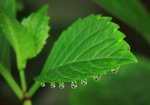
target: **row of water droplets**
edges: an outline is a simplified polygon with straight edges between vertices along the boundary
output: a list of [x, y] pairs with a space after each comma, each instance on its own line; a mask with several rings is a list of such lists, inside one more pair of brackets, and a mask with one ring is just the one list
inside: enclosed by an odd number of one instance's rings
[[[71, 87], [72, 89], [76, 89], [77, 87], [78, 86], [76, 80], [75, 82], [71, 82]], [[93, 76], [93, 78], [96, 82], [97, 81], [101, 80], [101, 75], [100, 74], [98, 75]], [[60, 82], [62, 83], [59, 83], [59, 87], [60, 89], [64, 89], [65, 87], [65, 86], [64, 82]], [[81, 80], [81, 85], [83, 86], [87, 85], [87, 79], [83, 80]], [[53, 82], [51, 84], [50, 82], [50, 86], [52, 89], [56, 88], [56, 84], [57, 83]], [[117, 73], [119, 68], [115, 68], [117, 69], [111, 69], [111, 71], [114, 75], [115, 74]], [[45, 83], [41, 83], [41, 87], [45, 87]]]
[[[71, 88], [73, 89], [77, 88], [77, 85], [78, 87], [76, 80], [75, 82], [71, 82]], [[93, 78], [96, 82], [97, 81], [101, 79], [101, 76], [99, 75], [95, 75], [97, 76], [93, 76]], [[83, 80], [81, 80], [81, 85], [83, 86], [87, 85], [87, 79]], [[60, 89], [64, 89], [65, 87], [65, 85], [62, 81], [60, 84], [59, 82], [59, 87]], [[56, 86], [56, 83], [55, 82], [51, 82], [53, 83], [50, 83], [50, 86], [53, 90]], [[45, 87], [45, 83], [41, 83], [41, 87]]]

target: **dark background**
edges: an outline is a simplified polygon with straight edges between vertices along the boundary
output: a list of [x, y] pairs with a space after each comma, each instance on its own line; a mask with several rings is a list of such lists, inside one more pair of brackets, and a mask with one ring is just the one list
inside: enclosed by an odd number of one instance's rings
[[[89, 15], [94, 13], [95, 14], [101, 14], [104, 16], [111, 16], [113, 17], [113, 21], [120, 25], [120, 30], [125, 33], [127, 37], [126, 38], [125, 40], [129, 43], [133, 52], [139, 53], [148, 56], [150, 56], [150, 47], [143, 37], [138, 33], [126, 25], [98, 6], [90, 1], [91, 0], [20, 0], [21, 5], [23, 8], [22, 10], [18, 12], [17, 17], [20, 20], [24, 17], [28, 16], [30, 13], [35, 11], [40, 8], [40, 7], [46, 3], [50, 4], [49, 5], [49, 14], [51, 17], [50, 25], [51, 27], [50, 36], [46, 45], [42, 52], [37, 57], [33, 59], [28, 61], [28, 63], [26, 75], [29, 87], [30, 87], [33, 82], [33, 77], [37, 75], [40, 71], [45, 62], [46, 58], [50, 51], [53, 44], [57, 39], [61, 32], [65, 29], [73, 22], [80, 17], [88, 16]], [[37, 92], [33, 98], [33, 104], [36, 105], [48, 105], [48, 103], [52, 105], [63, 105], [68, 105], [68, 93], [70, 88], [67, 88], [63, 90], [56, 89], [52, 90], [48, 86], [46, 87], [41, 89]], [[21, 104], [3, 79], [3, 78], [0, 77], [0, 105], [21, 105]], [[15, 56], [15, 55], [12, 50], [12, 71], [13, 75], [18, 82], [19, 83], [18, 73], [16, 69]], [[142, 1], [148, 10], [150, 11], [150, 1], [148, 0], [142, 0]]]

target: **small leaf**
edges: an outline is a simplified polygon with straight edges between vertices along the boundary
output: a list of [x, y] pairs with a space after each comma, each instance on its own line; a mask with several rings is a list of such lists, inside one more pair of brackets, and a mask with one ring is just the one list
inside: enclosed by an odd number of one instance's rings
[[[140, 33], [141, 33], [141, 34], [150, 44], [150, 34], [149, 36], [150, 30], [150, 16], [148, 12], [142, 3], [141, 0], [114, 0], [116, 1], [112, 0], [91, 0], [93, 1], [98, 4], [98, 5], [106, 10], [119, 19], [124, 22], [131, 27]], [[142, 20], [144, 21], [141, 21]]]
[[[46, 42], [44, 41], [46, 40], [48, 36], [48, 32], [49, 28], [48, 25], [49, 19], [46, 13], [47, 13], [47, 6], [45, 6], [37, 12], [33, 14], [26, 19], [23, 20], [22, 24], [20, 23], [14, 18], [10, 16], [1, 9], [0, 12], [0, 20], [1, 28], [6, 37], [7, 40], [9, 41], [16, 53], [17, 59], [17, 63], [19, 70], [21, 70], [25, 68], [26, 64], [28, 59], [35, 57], [41, 50]], [[43, 20], [40, 20], [41, 18]], [[40, 19], [39, 18], [40, 16]]]
[[45, 6], [36, 13], [32, 13], [28, 18], [24, 18], [22, 21], [23, 26], [27, 27], [28, 29], [28, 30], [34, 39], [35, 43], [34, 41], [36, 49], [36, 53], [37, 55], [40, 51], [41, 53], [41, 51], [43, 47], [46, 43], [46, 39], [48, 38], [48, 33], [49, 29], [50, 29], [48, 25], [49, 21], [49, 17], [46, 15], [47, 13], [48, 6], [47, 5]]
[[103, 74], [110, 70], [114, 68], [116, 68], [124, 64], [133, 63], [137, 62], [137, 60], [131, 52], [129, 46], [123, 39], [126, 36], [118, 30], [119, 26], [111, 21], [111, 18], [107, 17], [103, 17], [98, 15], [92, 15], [82, 19], [80, 19], [70, 26], [67, 30], [63, 32], [58, 40], [55, 44], [47, 60], [42, 72], [39, 76], [35, 78], [37, 81], [44, 82], [70, 82], [74, 81], [83, 80], [98, 74]]

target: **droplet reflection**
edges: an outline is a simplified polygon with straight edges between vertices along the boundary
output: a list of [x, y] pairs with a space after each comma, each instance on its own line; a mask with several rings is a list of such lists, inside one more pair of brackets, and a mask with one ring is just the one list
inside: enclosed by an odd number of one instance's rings
[[93, 76], [93, 78], [95, 81], [99, 81], [101, 79], [101, 75], [95, 75], [97, 76]]
[[59, 87], [60, 89], [64, 89], [65, 87], [64, 83], [62, 82], [63, 83], [59, 83]]
[[87, 86], [87, 79], [83, 80], [81, 80], [81, 85], [85, 86], [86, 84]]
[[77, 82], [71, 82], [71, 88], [73, 89], [77, 88]]

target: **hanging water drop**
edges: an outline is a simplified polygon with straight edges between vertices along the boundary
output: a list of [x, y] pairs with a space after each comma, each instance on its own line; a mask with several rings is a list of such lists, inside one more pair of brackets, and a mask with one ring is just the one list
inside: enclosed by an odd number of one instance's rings
[[59, 87], [60, 89], [64, 89], [65, 87], [64, 83], [59, 83]]
[[45, 87], [45, 83], [43, 81], [41, 84], [41, 87]]
[[71, 88], [73, 89], [77, 88], [77, 82], [71, 82]]
[[93, 76], [93, 78], [95, 81], [99, 81], [101, 79], [101, 75], [95, 75], [97, 76]]
[[50, 86], [53, 90], [56, 86], [56, 85], [53, 81], [50, 85]]
[[81, 85], [85, 86], [86, 84], [87, 86], [87, 79], [83, 80], [81, 80]]
[[114, 74], [117, 74], [118, 72], [119, 66], [118, 68], [112, 69], [111, 68], [111, 72]]

